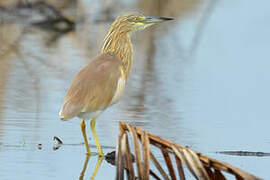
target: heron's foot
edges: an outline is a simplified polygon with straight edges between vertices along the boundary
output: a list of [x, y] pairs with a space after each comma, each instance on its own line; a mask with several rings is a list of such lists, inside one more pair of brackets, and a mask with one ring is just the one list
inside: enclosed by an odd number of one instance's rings
[[98, 149], [98, 153], [99, 157], [104, 157], [104, 155], [102, 151], [102, 150], [97, 147]]

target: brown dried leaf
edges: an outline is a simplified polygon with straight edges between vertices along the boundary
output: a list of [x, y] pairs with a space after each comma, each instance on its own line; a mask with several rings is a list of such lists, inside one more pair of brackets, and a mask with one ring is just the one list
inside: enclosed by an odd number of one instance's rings
[[181, 161], [184, 162], [184, 163], [187, 167], [194, 177], [196, 177], [196, 175], [189, 163], [184, 154], [181, 148], [178, 149], [174, 146], [172, 146], [172, 148], [174, 151], [174, 152]]
[[169, 155], [165, 148], [161, 148], [162, 153], [167, 165], [170, 175], [172, 180], [176, 180], [176, 178], [173, 166]]
[[125, 149], [124, 147], [125, 159], [126, 163], [125, 164], [125, 168], [127, 169], [128, 179], [131, 180], [135, 180], [134, 170], [132, 162], [132, 157], [129, 146], [128, 139], [125, 133], [123, 137], [124, 139], [124, 143]]
[[[136, 129], [129, 125], [125, 123], [120, 123], [120, 128], [122, 132], [129, 131], [131, 135], [133, 141], [136, 154], [136, 159], [139, 176], [141, 177], [143, 171], [140, 159], [140, 148], [138, 144], [138, 136], [144, 138], [146, 133], [149, 138], [150, 143], [162, 151], [172, 178], [176, 178], [174, 172], [171, 160], [169, 157], [169, 153], [174, 153], [176, 158], [176, 162], [178, 169], [180, 178], [184, 180], [184, 173], [181, 161], [186, 165], [189, 170], [196, 178], [207, 179], [213, 179], [214, 173], [211, 169], [215, 170], [215, 172], [219, 173], [225, 178], [222, 174], [222, 171], [234, 175], [238, 179], [257, 180], [261, 179], [257, 177], [229, 164], [216, 160], [201, 154], [188, 148], [184, 146], [179, 145], [169, 140], [161, 138], [157, 136], [137, 128]], [[160, 172], [164, 179], [169, 179], [168, 175], [167, 175], [151, 152], [150, 153], [150, 157], [152, 161], [156, 167]], [[145, 148], [143, 144], [143, 148]]]
[[208, 180], [210, 179], [202, 164], [197, 155], [194, 151], [188, 148], [184, 148], [186, 149], [183, 149], [184, 154], [187, 160], [188, 160], [191, 167], [198, 178], [199, 179], [203, 179]]
[[185, 180], [185, 175], [183, 169], [181, 160], [178, 158], [176, 154], [175, 153], [175, 158], [178, 170], [179, 174], [179, 176], [180, 180]]
[[161, 166], [158, 161], [152, 153], [150, 150], [150, 157], [155, 166], [159, 171], [165, 180], [170, 180], [168, 176]]
[[148, 136], [146, 131], [144, 131], [143, 135], [141, 137], [143, 152], [143, 159], [144, 161], [143, 166], [144, 164], [143, 171], [143, 178], [144, 180], [148, 180], [149, 178], [150, 161], [150, 145]]
[[215, 179], [214, 174], [215, 173], [211, 170], [212, 169], [207, 166], [204, 166], [205, 169], [210, 179], [213, 180]]
[[138, 178], [141, 179], [142, 179], [143, 176], [142, 175], [141, 159], [140, 151], [140, 147], [138, 141], [138, 137], [136, 132], [132, 126], [127, 125], [127, 127], [129, 131], [131, 134], [132, 139], [135, 150], [135, 156], [137, 168], [138, 174]]
[[117, 158], [116, 164], [117, 168], [116, 173], [117, 176], [116, 177], [117, 180], [123, 180], [124, 176], [124, 164], [122, 158], [123, 155], [122, 154], [121, 150], [122, 142], [121, 144], [123, 137], [123, 132], [121, 132], [118, 138], [118, 142], [116, 150], [118, 151], [116, 152], [117, 156], [116, 158]]
[[214, 179], [219, 180], [226, 180], [225, 176], [218, 170], [215, 170], [214, 173]]

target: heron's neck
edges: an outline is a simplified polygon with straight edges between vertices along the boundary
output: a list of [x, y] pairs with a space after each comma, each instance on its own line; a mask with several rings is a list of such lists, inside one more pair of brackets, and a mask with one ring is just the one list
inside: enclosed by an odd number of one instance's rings
[[130, 72], [131, 66], [133, 62], [133, 51], [129, 33], [121, 33], [118, 31], [113, 30], [109, 30], [109, 31], [106, 36], [104, 42], [102, 49], [102, 53], [107, 53], [109, 52], [115, 54], [121, 61], [126, 75], [128, 76]]

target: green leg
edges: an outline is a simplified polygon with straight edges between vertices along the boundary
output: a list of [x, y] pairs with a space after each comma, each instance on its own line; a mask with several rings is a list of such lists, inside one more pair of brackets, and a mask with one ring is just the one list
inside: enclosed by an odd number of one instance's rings
[[85, 128], [85, 122], [86, 121], [82, 120], [80, 126], [81, 124], [81, 129], [83, 136], [86, 149], [88, 155], [91, 155], [90, 149], [88, 144]]
[[95, 140], [98, 151], [99, 156], [103, 156], [103, 152], [102, 152], [100, 144], [98, 139], [97, 136], [95, 129], [95, 125], [96, 121], [97, 118], [93, 118], [95, 119], [92, 119], [90, 123], [92, 132]]

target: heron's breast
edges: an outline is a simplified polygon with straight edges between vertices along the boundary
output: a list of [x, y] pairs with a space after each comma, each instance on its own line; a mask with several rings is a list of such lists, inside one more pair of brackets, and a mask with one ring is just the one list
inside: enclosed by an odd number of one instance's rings
[[124, 91], [126, 80], [124, 76], [121, 76], [118, 81], [116, 90], [110, 104], [112, 104], [110, 105], [114, 104], [119, 101], [120, 98]]

